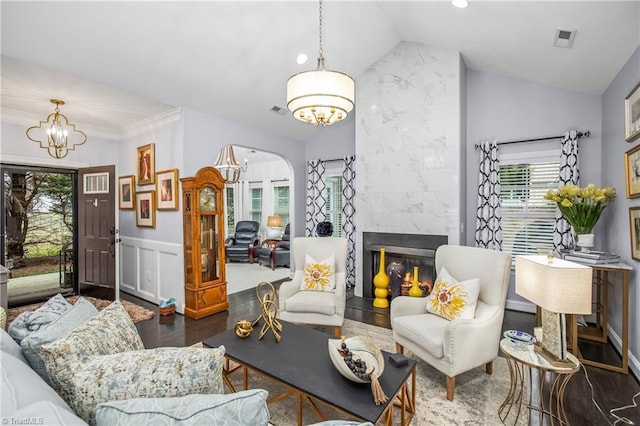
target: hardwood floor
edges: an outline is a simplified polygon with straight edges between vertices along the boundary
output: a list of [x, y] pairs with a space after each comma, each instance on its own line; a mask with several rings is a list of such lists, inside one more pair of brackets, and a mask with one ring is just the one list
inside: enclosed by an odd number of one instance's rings
[[[220, 332], [233, 328], [234, 324], [241, 319], [255, 320], [259, 313], [259, 306], [253, 289], [229, 295], [229, 310], [198, 320], [194, 320], [178, 314], [166, 317], [159, 316], [157, 306], [122, 292], [121, 297], [155, 311], [157, 315], [151, 320], [140, 322], [137, 326], [145, 346], [151, 348], [166, 346], [186, 346], [194, 344]], [[587, 366], [586, 371], [593, 386], [593, 396], [606, 415], [601, 414], [592, 401], [592, 391], [586, 379], [584, 367], [574, 376], [567, 388], [565, 395], [565, 405], [568, 418], [572, 425], [612, 425], [617, 419], [609, 414], [609, 410], [632, 404], [632, 397], [640, 391], [640, 382], [631, 374], [625, 375]], [[390, 328], [388, 309], [372, 308], [372, 299], [349, 297], [344, 317], [386, 328]], [[535, 316], [531, 314], [506, 310], [502, 329], [532, 330], [535, 322]], [[635, 424], [640, 425], [640, 407], [622, 410], [616, 413], [621, 417], [625, 416]], [[610, 348], [604, 352], [607, 359], [616, 352]], [[636, 400], [640, 406], [640, 395]], [[599, 351], [593, 351], [597, 357]], [[444, 375], [442, 381], [444, 393]]]

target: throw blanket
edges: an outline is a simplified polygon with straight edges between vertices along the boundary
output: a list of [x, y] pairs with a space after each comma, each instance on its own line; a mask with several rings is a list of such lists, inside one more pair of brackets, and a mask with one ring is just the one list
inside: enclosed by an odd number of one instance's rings
[[9, 335], [19, 344], [24, 338], [56, 320], [73, 306], [67, 302], [61, 294], [57, 294], [35, 311], [31, 312], [23, 312], [13, 321], [9, 327]]

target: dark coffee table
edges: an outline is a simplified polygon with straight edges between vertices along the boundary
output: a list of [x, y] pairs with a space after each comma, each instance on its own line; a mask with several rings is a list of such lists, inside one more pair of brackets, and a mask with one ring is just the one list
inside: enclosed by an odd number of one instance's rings
[[239, 364], [231, 370], [228, 363], [223, 374], [223, 379], [232, 392], [236, 391], [226, 375], [240, 367], [244, 370], [243, 386], [247, 389], [247, 367], [255, 370], [286, 385], [290, 390], [284, 394], [270, 398], [269, 402], [274, 402], [286, 396], [298, 394], [298, 424], [302, 426], [302, 405], [305, 400], [321, 420], [326, 420], [313, 400], [321, 401], [360, 420], [392, 425], [395, 407], [399, 409], [402, 426], [409, 424], [415, 412], [416, 361], [410, 359], [407, 366], [399, 368], [395, 367], [388, 362], [388, 352], [382, 351], [386, 362], [384, 371], [379, 380], [384, 392], [389, 398], [387, 403], [379, 405], [374, 404], [370, 385], [355, 383], [343, 377], [334, 367], [328, 353], [328, 339], [336, 337], [310, 328], [280, 321], [283, 325], [282, 340], [278, 344], [269, 331], [262, 340], [258, 340], [260, 326], [246, 339], [239, 339], [232, 330], [221, 333], [204, 341], [204, 345], [210, 347], [225, 346], [227, 358]]

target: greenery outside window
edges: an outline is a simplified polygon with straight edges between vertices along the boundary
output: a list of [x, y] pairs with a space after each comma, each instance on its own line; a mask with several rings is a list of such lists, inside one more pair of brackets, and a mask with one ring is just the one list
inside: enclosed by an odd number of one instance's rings
[[289, 201], [289, 185], [278, 185], [273, 187], [273, 203], [274, 201], [273, 211], [274, 215], [278, 215], [282, 217], [282, 232], [290, 220]]
[[557, 187], [559, 171], [559, 160], [549, 158], [536, 161], [527, 160], [524, 154], [507, 161], [502, 160], [500, 165], [502, 222], [503, 239], [502, 250], [511, 252], [512, 258], [517, 255], [545, 253], [553, 251], [553, 231], [555, 224], [555, 205], [547, 202], [544, 197], [548, 189]]
[[250, 208], [249, 212], [250, 220], [257, 221], [258, 223], [262, 223], [262, 193], [263, 191], [261, 187], [253, 187], [249, 189], [250, 195]]
[[225, 206], [226, 216], [227, 235], [231, 235], [235, 230], [235, 206], [234, 191], [234, 187], [228, 185], [225, 189]]

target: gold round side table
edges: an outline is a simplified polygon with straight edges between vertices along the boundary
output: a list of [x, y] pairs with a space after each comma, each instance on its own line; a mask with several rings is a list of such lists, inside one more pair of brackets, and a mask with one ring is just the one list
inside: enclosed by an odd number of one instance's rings
[[548, 424], [569, 425], [564, 408], [564, 393], [567, 385], [575, 373], [579, 371], [580, 363], [573, 354], [567, 354], [567, 362], [560, 364], [552, 360], [545, 354], [536, 350], [534, 345], [519, 346], [512, 343], [509, 339], [503, 338], [500, 342], [500, 347], [507, 361], [510, 373], [510, 387], [508, 395], [498, 409], [500, 419], [504, 425], [513, 420], [513, 424], [519, 424], [527, 420], [523, 414], [521, 418], [523, 408], [527, 409], [527, 413], [530, 419], [533, 412], [537, 412], [539, 425], [547, 424], [543, 419], [548, 418]]

